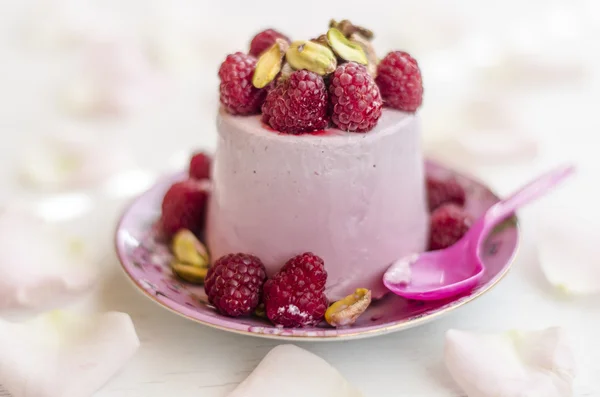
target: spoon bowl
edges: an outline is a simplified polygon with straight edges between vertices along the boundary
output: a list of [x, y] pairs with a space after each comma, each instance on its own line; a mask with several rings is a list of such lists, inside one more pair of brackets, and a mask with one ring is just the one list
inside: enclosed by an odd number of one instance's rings
[[485, 269], [481, 260], [469, 260], [465, 259], [473, 252], [470, 248], [470, 239], [465, 235], [462, 239], [447, 249], [434, 251], [402, 258], [395, 262], [384, 275], [384, 285], [393, 292], [408, 299], [425, 301], [446, 299], [474, 288], [483, 276]]
[[545, 194], [574, 172], [575, 168], [568, 164], [545, 174], [531, 182], [508, 198], [497, 203], [487, 210], [482, 217], [478, 219], [461, 239], [450, 247], [444, 249], [416, 254], [400, 259], [393, 263], [383, 276], [383, 283], [391, 292], [408, 299], [425, 301], [442, 300], [467, 292], [477, 286], [485, 271], [481, 255], [481, 248], [485, 240], [494, 227], [514, 214], [516, 210]]

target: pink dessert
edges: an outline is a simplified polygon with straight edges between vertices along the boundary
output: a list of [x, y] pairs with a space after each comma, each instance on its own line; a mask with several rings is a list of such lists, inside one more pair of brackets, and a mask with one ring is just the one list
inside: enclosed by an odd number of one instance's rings
[[[427, 246], [429, 224], [419, 118], [415, 113], [422, 101], [421, 75], [416, 61], [407, 53], [400, 51], [391, 52], [379, 62], [371, 43], [373, 32], [344, 20], [340, 22], [331, 21], [328, 33], [311, 40], [291, 41], [286, 35], [271, 29], [260, 33], [252, 40], [250, 55], [239, 52], [229, 55], [219, 69], [221, 106], [217, 117], [218, 143], [212, 166], [213, 189], [209, 203], [205, 238], [213, 259], [237, 252], [258, 256], [264, 264], [268, 277], [273, 277], [290, 258], [305, 252], [314, 253], [323, 260], [327, 278], [325, 293], [330, 301], [341, 299], [359, 288], [370, 290], [374, 299], [386, 294], [381, 276], [393, 261], [410, 253], [423, 251]], [[252, 44], [260, 40], [260, 48]]]
[[270, 277], [292, 256], [310, 250], [323, 258], [329, 275], [326, 292], [329, 299], [336, 300], [359, 288], [372, 289], [374, 297], [380, 297], [385, 291], [382, 281], [382, 274], [393, 261], [407, 254], [424, 251], [427, 241], [428, 217], [425, 193], [423, 158], [420, 143], [420, 125], [418, 115], [385, 108], [376, 127], [367, 134], [359, 134], [332, 129], [322, 136], [278, 134], [264, 127], [259, 116], [239, 117], [220, 110], [217, 121], [219, 138], [213, 162], [213, 190], [208, 209], [207, 242], [213, 259], [234, 252], [246, 252], [260, 257]]
[[[421, 142], [420, 118], [416, 112], [422, 103], [423, 87], [418, 63], [405, 51], [392, 51], [379, 60], [371, 44], [373, 32], [344, 20], [331, 22], [326, 34], [313, 39], [292, 41], [284, 34], [272, 29], [258, 33], [251, 42], [249, 53], [238, 51], [228, 55], [219, 68], [221, 108], [217, 116], [218, 142], [213, 158], [201, 153], [193, 157], [190, 166], [190, 178], [210, 180], [210, 193], [196, 181], [187, 181], [185, 190], [176, 186], [178, 194], [166, 195], [163, 204], [163, 227], [183, 224], [208, 246], [209, 259], [201, 242], [175, 241], [173, 271], [183, 279], [204, 284], [209, 301], [220, 313], [229, 316], [259, 315], [282, 327], [315, 326], [324, 320], [331, 326], [350, 326], [374, 299], [380, 298], [387, 292], [381, 277], [398, 258], [427, 249], [430, 232], [429, 200], [441, 203], [459, 200], [463, 192], [449, 181], [436, 181], [435, 195], [428, 200]], [[455, 232], [446, 228], [440, 232], [439, 240], [450, 241], [444, 233]], [[200, 247], [196, 256], [187, 251], [193, 246]], [[178, 230], [165, 230], [169, 236]]]

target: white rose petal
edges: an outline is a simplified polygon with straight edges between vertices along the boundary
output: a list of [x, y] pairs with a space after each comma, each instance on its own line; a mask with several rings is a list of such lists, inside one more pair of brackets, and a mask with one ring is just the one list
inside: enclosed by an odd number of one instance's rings
[[562, 328], [550, 328], [545, 330], [528, 332], [522, 331], [514, 331], [498, 334], [484, 334], [453, 330], [449, 330], [446, 335], [445, 354], [446, 365], [453, 378], [469, 397], [538, 397], [572, 397], [572, 383], [575, 376], [575, 364], [572, 350]]
[[56, 228], [33, 216], [12, 208], [4, 208], [0, 214], [0, 309], [33, 308], [49, 308], [63, 303], [75, 296], [81, 295], [90, 289], [98, 278], [98, 270], [89, 257], [82, 242], [64, 235]]
[[271, 350], [247, 379], [242, 382], [228, 397], [260, 397], [272, 395], [273, 391], [277, 391], [277, 395], [288, 397], [361, 397], [362, 393], [355, 388], [334, 368], [321, 358], [305, 350], [293, 345], [280, 345]]
[[0, 319], [0, 384], [14, 397], [89, 397], [109, 380], [134, 354], [139, 346], [139, 341], [130, 317], [124, 313], [112, 312], [90, 315], [80, 315], [64, 312], [51, 312], [23, 323], [13, 323]]
[[600, 214], [597, 210], [596, 197], [593, 193], [597, 182], [597, 170], [580, 167], [577, 174], [554, 192], [535, 205], [535, 233], [540, 263], [541, 267], [549, 282], [564, 292], [572, 294], [589, 294], [600, 293], [600, 247], [597, 240], [597, 231], [600, 227]]

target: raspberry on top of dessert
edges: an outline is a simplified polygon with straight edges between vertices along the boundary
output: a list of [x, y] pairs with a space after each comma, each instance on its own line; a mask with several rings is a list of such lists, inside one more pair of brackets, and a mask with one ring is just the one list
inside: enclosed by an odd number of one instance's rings
[[377, 124], [384, 106], [407, 112], [415, 112], [422, 104], [423, 88], [421, 74], [417, 61], [404, 51], [392, 51], [380, 61], [371, 42], [373, 34], [370, 30], [354, 25], [346, 20], [339, 22], [332, 20], [328, 31], [314, 39], [292, 41], [285, 35], [273, 29], [268, 29], [259, 33], [252, 39], [248, 55], [240, 52], [228, 55], [219, 70], [220, 84], [220, 99], [224, 109], [231, 114], [242, 115], [262, 114], [262, 121], [275, 131], [288, 134], [300, 134], [323, 130], [330, 127], [349, 132], [365, 133], [371, 131]]

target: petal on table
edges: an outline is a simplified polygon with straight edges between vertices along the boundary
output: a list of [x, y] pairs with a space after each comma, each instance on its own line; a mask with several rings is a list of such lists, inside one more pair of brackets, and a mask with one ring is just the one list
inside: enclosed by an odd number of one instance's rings
[[64, 235], [55, 227], [31, 215], [13, 208], [5, 208], [0, 213], [0, 309], [38, 308], [47, 309], [59, 305], [89, 290], [98, 278], [98, 269], [92, 262], [82, 242]]
[[228, 397], [261, 397], [271, 395], [276, 390], [278, 396], [293, 397], [361, 397], [362, 393], [355, 388], [334, 368], [321, 358], [305, 350], [293, 345], [280, 345], [269, 352], [257, 367]]
[[134, 355], [140, 343], [130, 317], [126, 313], [110, 312], [101, 314], [81, 315], [65, 312], [51, 312], [23, 323], [13, 323], [0, 319], [0, 383], [14, 397], [88, 397], [101, 387]]
[[572, 350], [562, 328], [551, 328], [540, 331], [513, 331], [497, 334], [487, 334], [453, 330], [449, 330], [446, 335], [445, 352], [445, 363], [454, 380], [466, 393], [468, 397], [520, 397], [525, 396], [568, 397], [572, 396], [572, 383], [575, 376], [575, 365]]
[[589, 170], [579, 169], [577, 174], [557, 189], [553, 194], [546, 197], [536, 204], [535, 234], [536, 238], [540, 265], [549, 282], [564, 292], [571, 294], [589, 294], [600, 293], [600, 248], [597, 237], [597, 232], [600, 227], [600, 213], [596, 210], [597, 206], [596, 197], [592, 192], [597, 183], [597, 173], [594, 168]]

